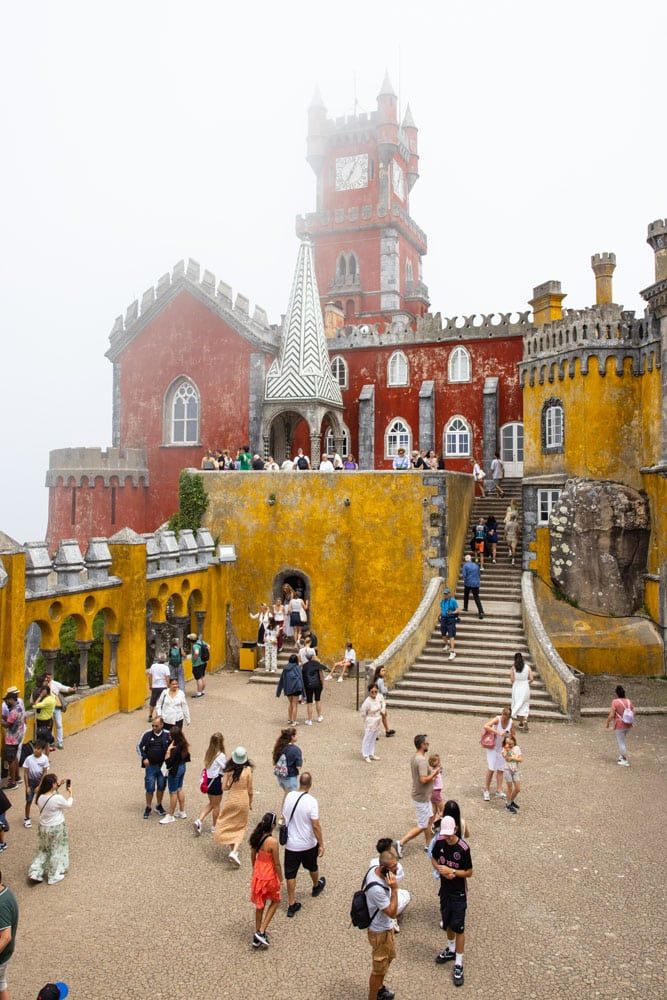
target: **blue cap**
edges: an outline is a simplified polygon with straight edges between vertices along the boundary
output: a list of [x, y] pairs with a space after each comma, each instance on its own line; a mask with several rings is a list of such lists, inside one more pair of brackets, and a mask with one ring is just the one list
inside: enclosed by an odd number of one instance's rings
[[69, 986], [63, 982], [57, 982], [55, 983], [48, 983], [43, 986], [38, 995], [37, 1000], [65, 1000], [65, 998], [69, 996]]

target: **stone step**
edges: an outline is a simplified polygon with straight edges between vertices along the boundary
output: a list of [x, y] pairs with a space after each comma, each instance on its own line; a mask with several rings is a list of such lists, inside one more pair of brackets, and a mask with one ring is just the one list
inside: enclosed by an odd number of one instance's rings
[[[511, 687], [496, 686], [447, 688], [443, 687], [438, 688], [422, 685], [413, 687], [403, 686], [395, 688], [396, 696], [402, 699], [412, 699], [429, 704], [440, 701], [445, 700], [452, 704], [464, 703], [469, 704], [500, 704], [511, 701]], [[531, 711], [540, 709], [549, 710], [554, 707], [549, 697], [538, 697], [531, 697]], [[394, 700], [390, 697], [389, 704]]]
[[[495, 676], [491, 675], [479, 677], [474, 673], [463, 674], [458, 676], [452, 676], [445, 671], [429, 673], [418, 669], [410, 671], [409, 678], [403, 678], [396, 683], [394, 690], [415, 689], [440, 691], [444, 690], [461, 691], [476, 691], [489, 690], [511, 692], [512, 685], [507, 676], [500, 674]], [[548, 697], [546, 689], [542, 683], [535, 681], [531, 687], [531, 703], [534, 697]]]
[[[490, 637], [486, 640], [477, 641], [461, 635], [457, 632], [456, 643], [456, 650], [457, 654], [465, 652], [466, 656], [474, 656], [482, 652], [487, 656], [496, 656], [501, 659], [513, 662], [515, 652], [521, 652], [525, 661], [530, 662], [530, 653], [523, 637], [507, 644], [499, 644]], [[442, 641], [427, 643], [417, 660], [424, 656], [431, 660], [435, 657], [445, 658], [445, 653]]]
[[[447, 664], [459, 663], [463, 666], [472, 670], [481, 667], [502, 667], [506, 669], [508, 676], [512, 663], [513, 657], [500, 658], [495, 655], [486, 655], [483, 650], [474, 654], [457, 652], [455, 660], [450, 660], [442, 655], [429, 657], [422, 656], [418, 657], [410, 669], [445, 668]], [[532, 666], [525, 656], [526, 663]], [[403, 676], [409, 676], [409, 671]]]
[[[493, 666], [483, 666], [479, 665], [472, 668], [458, 658], [453, 661], [446, 661], [440, 665], [416, 663], [411, 669], [401, 680], [413, 675], [413, 673], [422, 675], [426, 678], [434, 676], [450, 677], [454, 679], [458, 677], [488, 679], [499, 679], [505, 681], [509, 679], [509, 672], [504, 669], [499, 669]], [[535, 684], [542, 684], [541, 680], [535, 675]]]
[[[421, 709], [428, 711], [447, 712], [454, 714], [466, 714], [478, 716], [488, 719], [498, 714], [499, 705], [493, 701], [486, 704], [476, 704], [467, 702], [435, 701], [426, 704], [402, 696], [390, 699], [389, 706], [392, 710], [404, 709], [413, 711]], [[555, 709], [548, 710], [542, 709], [533, 711], [531, 707], [530, 721], [538, 720], [549, 721], [567, 721], [566, 717]]]

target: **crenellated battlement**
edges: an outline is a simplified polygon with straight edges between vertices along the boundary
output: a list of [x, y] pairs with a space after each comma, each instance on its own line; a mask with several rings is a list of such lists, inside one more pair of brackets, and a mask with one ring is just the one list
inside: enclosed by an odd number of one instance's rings
[[186, 263], [184, 259], [177, 262], [170, 273], [163, 274], [154, 286], [149, 287], [140, 298], [130, 303], [124, 314], [116, 318], [109, 337], [110, 347], [105, 356], [114, 362], [123, 350], [155, 315], [185, 287], [207, 305], [212, 306], [217, 313], [239, 332], [264, 348], [277, 349], [279, 338], [279, 328], [269, 324], [267, 313], [263, 307], [256, 304], [251, 316], [249, 299], [238, 292], [234, 301], [232, 287], [222, 280], [218, 281], [214, 273], [206, 269], [202, 272], [200, 264], [191, 258]]
[[649, 317], [636, 318], [634, 311], [627, 311], [613, 303], [581, 310], [564, 310], [562, 320], [525, 332], [523, 358], [519, 366], [520, 382], [523, 388], [527, 378], [531, 386], [537, 381], [542, 385], [546, 377], [551, 382], [575, 375], [575, 362], [579, 362], [581, 374], [587, 375], [591, 356], [597, 357], [599, 374], [605, 374], [609, 358], [614, 358], [616, 375], [623, 375], [626, 358], [632, 360], [632, 375], [641, 375], [646, 370], [661, 366], [660, 335]]
[[45, 486], [82, 486], [85, 479], [90, 487], [94, 486], [97, 478], [102, 478], [105, 488], [110, 485], [112, 478], [117, 478], [119, 485], [123, 486], [129, 478], [133, 486], [149, 486], [150, 480], [145, 449], [133, 449], [84, 447], [53, 449], [49, 454], [49, 468], [46, 474]]
[[366, 324], [342, 326], [328, 342], [330, 352], [345, 349], [375, 346], [387, 346], [495, 338], [522, 337], [535, 329], [530, 318], [530, 310], [515, 314], [511, 312], [505, 313], [447, 317], [443, 318], [440, 313], [426, 315], [415, 320], [397, 319], [383, 329], [381, 324]]
[[667, 234], [667, 218], [656, 220], [648, 224], [648, 237], [657, 236]]

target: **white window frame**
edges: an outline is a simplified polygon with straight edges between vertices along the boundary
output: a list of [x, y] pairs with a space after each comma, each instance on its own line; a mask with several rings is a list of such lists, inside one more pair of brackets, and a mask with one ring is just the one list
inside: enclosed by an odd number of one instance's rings
[[[331, 359], [331, 365], [332, 375], [342, 389], [348, 389], [348, 366], [346, 360], [342, 356], [338, 355]], [[339, 370], [342, 365], [342, 372]], [[341, 373], [343, 377], [341, 382]]]
[[560, 488], [551, 488], [547, 489], [537, 489], [537, 521], [538, 525], [547, 525], [554, 506], [558, 503], [561, 493]]
[[[398, 449], [402, 447], [409, 457], [412, 449], [412, 432], [409, 423], [403, 418], [399, 416], [389, 421], [385, 433], [385, 459], [392, 459], [398, 455]], [[401, 427], [397, 426], [400, 423]]]
[[[452, 383], [465, 383], [472, 381], [472, 366], [470, 352], [464, 347], [459, 345], [451, 352], [448, 362], [448, 381]], [[465, 362], [468, 373], [464, 376], [459, 373], [462, 365], [461, 359], [466, 358]]]
[[[562, 451], [564, 444], [564, 409], [562, 405], [552, 404], [547, 406], [545, 417], [545, 446], [546, 450], [556, 449]], [[557, 415], [559, 418], [559, 423], [555, 423]]]
[[[182, 375], [175, 379], [168, 388], [165, 394], [164, 417], [164, 428], [163, 441], [166, 446], [175, 447], [200, 447], [201, 409], [201, 395], [195, 382], [189, 375]], [[196, 417], [189, 417], [177, 418], [184, 423], [184, 440], [176, 440], [175, 431], [176, 420], [175, 411], [175, 404], [180, 394], [196, 400]], [[188, 424], [194, 421], [195, 425], [195, 436], [186, 437], [188, 430]], [[186, 391], [190, 389], [190, 394]]]
[[[341, 458], [345, 459], [351, 452], [351, 438], [348, 428], [343, 426], [343, 436], [342, 449], [340, 453]], [[335, 450], [333, 429], [329, 428], [325, 436], [325, 445], [324, 450], [327, 455], [333, 456]]]
[[[445, 427], [444, 440], [444, 451], [445, 457], [458, 458], [470, 457], [472, 454], [472, 430], [468, 421], [461, 414], [455, 414], [450, 419]], [[467, 442], [468, 446], [467, 450], [460, 450], [459, 445], [460, 439], [464, 432], [467, 436]], [[449, 434], [456, 434], [456, 450], [451, 450], [449, 440]], [[460, 421], [462, 426], [454, 429], [453, 425], [456, 421]]]
[[403, 351], [394, 351], [389, 359], [387, 367], [387, 385], [391, 387], [399, 387], [408, 386], [409, 382], [409, 366], [407, 357]]

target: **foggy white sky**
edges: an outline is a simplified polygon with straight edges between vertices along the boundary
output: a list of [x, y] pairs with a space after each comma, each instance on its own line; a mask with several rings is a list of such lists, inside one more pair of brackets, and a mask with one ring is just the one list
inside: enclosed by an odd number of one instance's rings
[[[222, 2], [34, 2], [3, 5], [0, 17], [0, 227], [0, 348], [4, 409], [0, 427], [0, 528], [21, 541], [44, 537], [48, 494], [43, 485], [50, 447], [111, 444], [111, 364], [103, 357], [114, 318], [178, 259], [190, 256], [267, 309], [273, 323], [286, 308], [297, 249], [293, 217], [314, 207], [314, 177], [305, 159], [306, 108], [317, 81], [330, 114], [352, 113], [355, 76], [359, 110], [372, 110], [386, 67], [420, 129], [421, 176], [411, 195], [411, 213], [430, 238], [424, 269], [434, 311], [448, 315], [525, 309], [534, 284], [560, 278], [572, 308], [594, 301], [590, 254], [608, 249], [616, 252], [615, 300], [640, 311], [639, 291], [653, 281], [652, 254], [645, 242], [647, 222], [667, 215], [664, 53], [667, 19], [664, 0], [596, 3], [486, 0], [432, 3], [385, 0], [230, 4]], [[224, 393], [225, 359], [217, 366]]]

